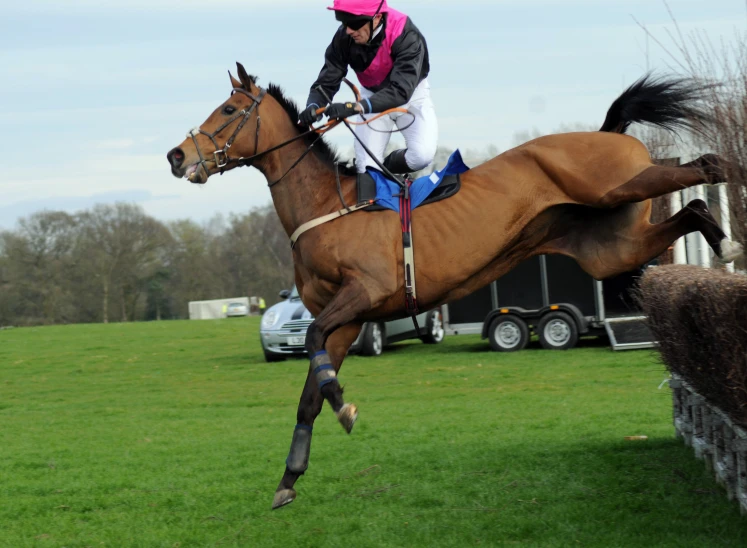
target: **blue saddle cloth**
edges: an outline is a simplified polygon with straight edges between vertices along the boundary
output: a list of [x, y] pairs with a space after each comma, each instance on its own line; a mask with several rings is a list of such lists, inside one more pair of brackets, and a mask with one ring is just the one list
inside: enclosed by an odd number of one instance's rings
[[[449, 158], [445, 167], [441, 170], [435, 172], [428, 176], [421, 177], [412, 182], [410, 190], [412, 209], [418, 207], [439, 185], [446, 176], [460, 174], [469, 170], [462, 160], [460, 151], [456, 150]], [[373, 178], [376, 184], [376, 194], [377, 204], [392, 210], [399, 212], [399, 201], [400, 185], [390, 180], [377, 170], [368, 168], [368, 172]]]

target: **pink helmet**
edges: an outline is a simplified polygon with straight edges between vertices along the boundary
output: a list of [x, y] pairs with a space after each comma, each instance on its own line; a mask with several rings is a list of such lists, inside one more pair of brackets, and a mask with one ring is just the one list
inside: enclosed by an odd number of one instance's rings
[[326, 8], [329, 10], [341, 11], [357, 15], [374, 17], [373, 16], [380, 13], [385, 13], [389, 11], [389, 8], [386, 0], [334, 0], [333, 6]]

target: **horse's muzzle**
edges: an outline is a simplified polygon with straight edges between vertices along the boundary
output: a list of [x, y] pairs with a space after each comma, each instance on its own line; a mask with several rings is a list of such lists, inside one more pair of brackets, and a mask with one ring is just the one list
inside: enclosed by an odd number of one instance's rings
[[184, 162], [185, 156], [184, 152], [178, 146], [167, 153], [167, 159], [171, 167], [172, 174], [177, 177], [181, 178], [184, 174], [184, 170], [181, 169]]
[[186, 155], [180, 147], [177, 147], [168, 152], [167, 159], [171, 167], [171, 171], [174, 176], [178, 178], [186, 178], [189, 182], [197, 184], [203, 184], [207, 181], [200, 163], [188, 164], [186, 161]]

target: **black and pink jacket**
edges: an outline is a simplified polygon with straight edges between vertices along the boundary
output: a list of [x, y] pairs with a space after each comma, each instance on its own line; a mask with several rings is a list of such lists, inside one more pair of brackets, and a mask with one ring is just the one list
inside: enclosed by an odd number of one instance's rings
[[389, 8], [382, 20], [382, 28], [368, 45], [358, 45], [347, 35], [344, 25], [339, 28], [325, 54], [325, 64], [311, 89], [307, 105], [315, 104], [321, 107], [328, 104], [324, 97], [316, 88], [320, 85], [330, 98], [337, 93], [349, 66], [355, 71], [362, 86], [375, 93], [362, 101], [365, 112], [381, 112], [388, 109], [399, 107], [409, 102], [417, 85], [428, 76], [430, 68], [426, 40], [408, 16]]

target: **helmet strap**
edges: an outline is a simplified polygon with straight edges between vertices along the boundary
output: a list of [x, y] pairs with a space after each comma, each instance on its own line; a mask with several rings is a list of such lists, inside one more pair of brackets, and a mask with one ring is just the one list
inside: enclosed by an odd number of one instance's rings
[[376, 17], [376, 16], [380, 14], [380, 11], [384, 4], [385, 0], [381, 0], [381, 1], [376, 11], [372, 17], [371, 16], [370, 25], [370, 34], [369, 39], [367, 43], [370, 44], [372, 41], [374, 37], [374, 21]]

